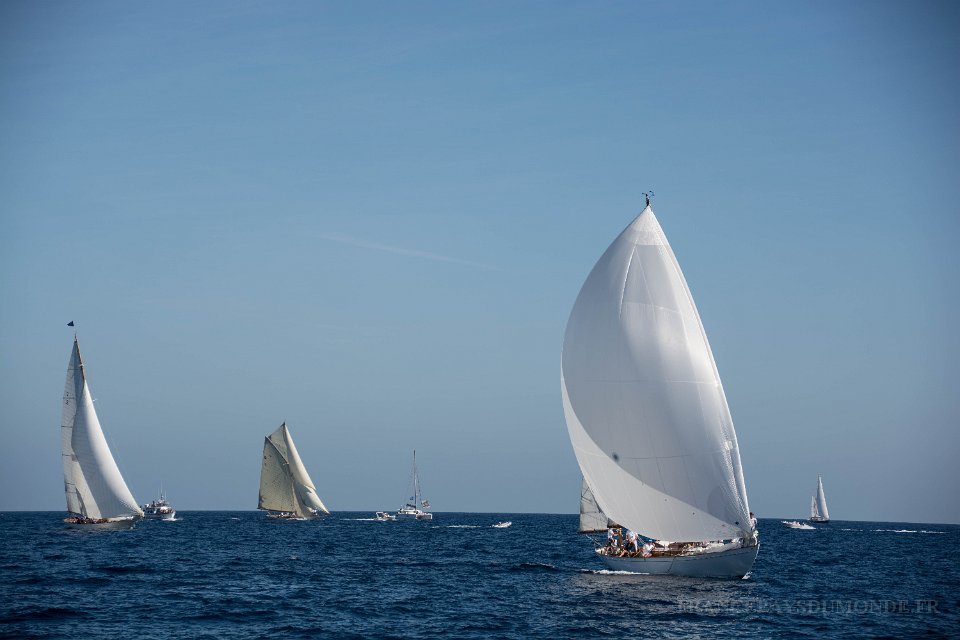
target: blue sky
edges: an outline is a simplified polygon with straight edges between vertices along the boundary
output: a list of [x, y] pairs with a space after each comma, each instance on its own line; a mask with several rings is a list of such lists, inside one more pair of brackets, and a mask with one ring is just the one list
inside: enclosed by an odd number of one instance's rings
[[72, 335], [65, 322], [76, 321], [101, 421], [134, 495], [146, 502], [162, 483], [179, 509], [254, 509], [263, 436], [286, 419], [325, 502], [336, 510], [394, 508], [404, 499], [412, 448], [417, 447], [425, 493], [438, 510], [574, 512], [580, 477], [566, 434], [559, 397], [559, 359], [564, 325], [577, 292], [595, 260], [642, 206], [642, 190], [655, 189], [655, 208], [697, 299], [737, 426], [751, 506], [761, 516], [803, 516], [820, 472], [835, 518], [960, 523], [957, 367], [960, 110], [958, 9], [947, 2], [674, 3], [661, 2], [70, 3], [0, 3], [0, 430], [0, 485], [0, 509], [63, 509], [59, 437], [60, 400]]

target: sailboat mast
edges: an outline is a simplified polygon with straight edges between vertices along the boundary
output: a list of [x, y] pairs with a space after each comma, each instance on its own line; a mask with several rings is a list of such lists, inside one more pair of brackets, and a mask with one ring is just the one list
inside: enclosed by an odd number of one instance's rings
[[416, 462], [416, 452], [414, 449], [413, 454], [413, 470], [414, 478], [415, 500], [415, 507], [419, 509], [421, 501], [419, 481], [418, 472]]

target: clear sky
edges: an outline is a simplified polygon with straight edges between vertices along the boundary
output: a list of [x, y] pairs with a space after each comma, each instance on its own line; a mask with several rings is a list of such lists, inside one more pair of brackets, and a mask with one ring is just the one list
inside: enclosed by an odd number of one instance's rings
[[417, 448], [425, 494], [439, 511], [575, 512], [581, 481], [562, 415], [558, 369], [564, 325], [576, 294], [595, 260], [642, 206], [642, 190], [655, 189], [655, 208], [694, 293], [725, 384], [740, 442], [751, 507], [761, 516], [803, 517], [820, 472], [834, 518], [960, 523], [958, 359], [960, 200], [960, 10], [954, 2], [254, 2], [76, 3], [9, 0], [0, 4], [0, 484], [0, 509], [64, 509], [59, 444], [61, 397], [75, 320], [101, 422], [129, 485], [142, 503], [162, 484], [180, 509], [255, 509], [263, 437], [286, 419], [322, 497], [333, 510], [396, 508], [405, 497], [412, 448]]

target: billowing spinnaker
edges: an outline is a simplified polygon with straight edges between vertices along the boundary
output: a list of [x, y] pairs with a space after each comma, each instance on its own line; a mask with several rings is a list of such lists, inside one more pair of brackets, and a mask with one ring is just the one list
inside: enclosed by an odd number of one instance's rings
[[121, 475], [105, 438], [94, 407], [92, 397], [86, 379], [78, 342], [75, 338], [66, 377], [61, 425], [61, 440], [67, 510], [94, 519], [104, 519], [143, 514]]
[[652, 538], [671, 540], [714, 540], [738, 537], [750, 530], [747, 500], [735, 431], [716, 366], [693, 299], [674, 255], [652, 211], [648, 206], [615, 240], [593, 268], [578, 296], [566, 328], [561, 367], [561, 387], [568, 430], [582, 472], [604, 514], [619, 523]]

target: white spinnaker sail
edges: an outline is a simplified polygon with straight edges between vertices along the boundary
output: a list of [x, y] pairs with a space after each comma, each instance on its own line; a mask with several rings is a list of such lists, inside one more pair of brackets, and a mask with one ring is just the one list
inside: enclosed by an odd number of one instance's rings
[[597, 503], [592, 491], [584, 478], [581, 485], [579, 531], [581, 533], [593, 533], [606, 531], [608, 527], [616, 525], [606, 516]]
[[816, 496], [818, 513], [823, 518], [829, 520], [829, 514], [823, 487], [822, 478], [818, 475], [818, 484]]
[[649, 537], [670, 540], [719, 540], [742, 536], [750, 531], [748, 504], [736, 436], [719, 375], [696, 306], [674, 255], [649, 205], [613, 242], [594, 267], [580, 291], [566, 328], [561, 367], [561, 387], [568, 430], [583, 475], [601, 508], [612, 520]]
[[296, 512], [298, 508], [293, 491], [293, 478], [286, 457], [286, 449], [282, 436], [275, 440], [276, 432], [265, 438], [259, 492], [258, 508], [267, 510], [291, 512]]
[[85, 376], [84, 367], [77, 339], [75, 338], [66, 377], [61, 425], [61, 438], [67, 511], [95, 519], [106, 519], [144, 514], [121, 475], [105, 438], [94, 407], [92, 397]]
[[285, 423], [281, 426], [282, 436], [286, 445], [288, 462], [294, 483], [294, 491], [301, 505], [325, 514], [330, 513], [317, 494], [316, 489], [299, 455], [288, 428]]

